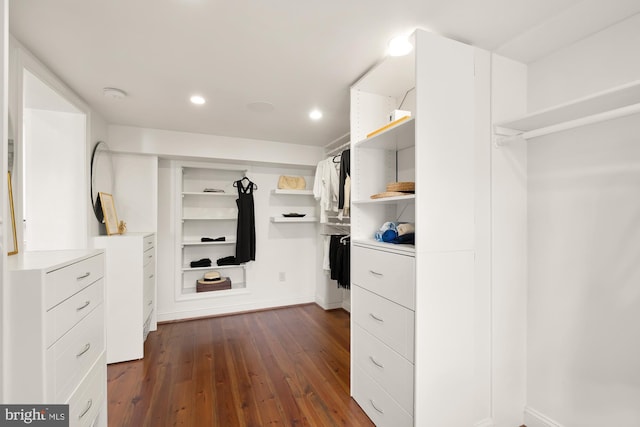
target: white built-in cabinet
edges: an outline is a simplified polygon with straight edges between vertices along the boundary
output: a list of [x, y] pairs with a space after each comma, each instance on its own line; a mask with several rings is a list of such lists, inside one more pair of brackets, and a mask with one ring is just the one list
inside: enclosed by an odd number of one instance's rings
[[144, 343], [149, 332], [157, 329], [156, 315], [155, 311], [156, 291], [155, 233], [129, 232], [123, 235], [97, 236], [93, 238], [93, 247], [105, 249], [107, 274], [106, 293], [107, 363], [113, 363], [144, 358]]
[[[245, 265], [217, 266], [216, 261], [227, 256], [235, 256], [237, 221], [238, 211], [236, 201], [238, 197], [238, 189], [232, 186], [234, 182], [243, 178], [247, 172], [247, 167], [231, 165], [215, 165], [179, 163], [176, 186], [178, 199], [176, 203], [176, 261], [178, 259], [175, 297], [177, 302], [228, 295], [246, 292], [246, 278]], [[202, 278], [205, 272], [216, 270], [223, 276], [231, 279], [233, 289], [196, 293], [196, 281]], [[208, 257], [212, 263], [212, 267], [191, 267], [190, 263]], [[203, 237], [214, 239], [224, 237], [224, 241], [201, 242]], [[221, 191], [211, 192], [204, 189]]]
[[106, 377], [104, 280], [105, 260], [103, 252], [98, 250], [77, 250], [73, 251], [57, 251], [27, 252], [8, 259], [9, 279], [7, 312], [6, 319], [11, 326], [7, 332], [5, 388], [7, 392], [4, 403], [23, 404], [69, 404], [69, 426], [107, 426], [107, 381]]
[[[475, 104], [474, 48], [418, 29], [413, 36], [414, 51], [405, 57], [386, 58], [351, 87], [352, 257], [351, 323], [352, 327], [351, 394], [377, 426], [423, 426], [456, 427], [473, 424], [474, 362], [473, 272], [474, 268], [474, 125]], [[374, 233], [386, 221], [416, 222], [416, 245], [398, 245], [375, 242]], [[415, 181], [416, 193], [397, 197], [371, 199], [371, 195], [384, 192], [387, 184], [396, 181]], [[413, 117], [370, 137], [366, 135], [387, 124], [389, 115], [395, 109], [410, 110]]]

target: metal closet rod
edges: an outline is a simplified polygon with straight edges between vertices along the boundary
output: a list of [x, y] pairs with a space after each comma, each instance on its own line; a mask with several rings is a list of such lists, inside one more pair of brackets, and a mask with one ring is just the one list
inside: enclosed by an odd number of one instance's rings
[[531, 139], [559, 132], [572, 129], [579, 127], [611, 120], [628, 116], [640, 113], [640, 103], [639, 103], [600, 113], [550, 126], [532, 130], [515, 135], [498, 138], [496, 141], [496, 146], [503, 146], [511, 142]]

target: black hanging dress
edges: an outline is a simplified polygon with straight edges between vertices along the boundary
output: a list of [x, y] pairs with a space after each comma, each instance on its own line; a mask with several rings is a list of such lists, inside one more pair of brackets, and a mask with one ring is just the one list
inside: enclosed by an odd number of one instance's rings
[[236, 245], [236, 261], [239, 263], [244, 263], [255, 259], [256, 242], [255, 231], [255, 221], [253, 192], [254, 184], [248, 178], [244, 178], [235, 182], [235, 185], [238, 189], [238, 199], [236, 200], [238, 211]]

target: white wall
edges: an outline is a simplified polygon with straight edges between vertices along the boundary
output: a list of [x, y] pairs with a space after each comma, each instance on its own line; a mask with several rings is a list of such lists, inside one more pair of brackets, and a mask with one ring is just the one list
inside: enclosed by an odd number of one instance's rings
[[315, 166], [322, 157], [324, 151], [322, 147], [308, 146], [269, 141], [200, 134], [123, 126], [109, 125], [109, 145], [112, 150], [118, 152], [155, 155], [161, 158], [179, 158], [195, 160], [209, 160], [214, 159], [232, 161], [244, 163], [265, 163], [289, 165], [302, 165]]
[[[528, 327], [527, 412], [525, 420], [528, 426], [560, 425], [569, 427], [640, 426], [640, 317], [640, 229], [639, 225], [640, 211], [640, 123], [638, 115], [532, 140], [528, 144], [529, 192], [528, 221]], [[529, 70], [529, 108], [534, 109], [548, 106], [638, 79], [640, 75], [640, 14], [530, 65]]]
[[86, 247], [85, 206], [86, 197], [78, 197], [86, 192], [85, 148], [87, 119], [86, 114], [32, 109], [25, 109], [23, 115], [25, 171], [25, 238], [25, 250], [77, 249]]
[[[526, 397], [526, 307], [527, 285], [526, 243], [527, 193], [527, 163], [526, 146], [523, 141], [498, 148], [493, 144], [491, 152], [491, 343], [491, 390], [491, 404], [493, 421], [497, 427], [511, 427], [521, 425]], [[492, 122], [499, 122], [525, 113], [527, 70], [525, 65], [493, 54], [492, 59]]]
[[[7, 127], [8, 107], [8, 0], [0, 0], [0, 139], [0, 164], [2, 165], [0, 179], [0, 212], [2, 212], [2, 219], [6, 218], [7, 195], [6, 162], [7, 145], [8, 131]], [[7, 314], [5, 292], [7, 280], [6, 264], [7, 221], [3, 221], [0, 231], [0, 309], [0, 385], [0, 402], [5, 401], [4, 396], [4, 360], [5, 348], [4, 339], [5, 335], [4, 331], [6, 324], [4, 316], [6, 312]]]
[[158, 160], [156, 156], [114, 153], [112, 160], [114, 177], [114, 188], [113, 193], [118, 219], [126, 223], [127, 231], [134, 232], [153, 232], [157, 231], [158, 193]]

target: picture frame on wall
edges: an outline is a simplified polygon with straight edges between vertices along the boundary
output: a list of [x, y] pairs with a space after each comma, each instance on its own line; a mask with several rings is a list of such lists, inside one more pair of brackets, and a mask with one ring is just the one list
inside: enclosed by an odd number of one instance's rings
[[114, 202], [113, 197], [110, 193], [99, 192], [100, 201], [104, 219], [103, 219], [106, 229], [107, 235], [120, 234], [119, 227], [119, 223]]

